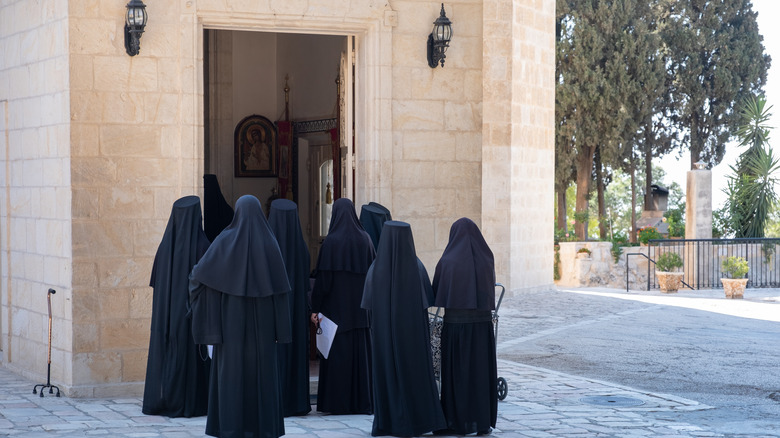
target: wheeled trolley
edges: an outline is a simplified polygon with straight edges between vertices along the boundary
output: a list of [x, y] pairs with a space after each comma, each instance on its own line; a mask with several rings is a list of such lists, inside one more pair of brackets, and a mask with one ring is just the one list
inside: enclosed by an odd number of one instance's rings
[[[499, 316], [498, 311], [504, 296], [505, 291], [505, 287], [500, 283], [496, 283], [496, 287], [501, 289], [495, 308], [492, 312], [492, 319], [494, 327], [494, 337], [496, 344], [496, 350], [498, 343], [498, 326]], [[506, 379], [502, 377], [497, 377], [497, 394], [499, 400], [504, 400], [508, 393], [508, 387]]]
[[[441, 386], [441, 332], [443, 324], [443, 313], [441, 308], [436, 308], [435, 312], [429, 312], [430, 332], [434, 373], [439, 389]], [[494, 327], [494, 338], [496, 342], [496, 349], [497, 347], [498, 324], [499, 318], [498, 311], [504, 296], [505, 288], [501, 283], [496, 283], [495, 287], [500, 289], [500, 293], [495, 308], [491, 313]], [[508, 387], [506, 379], [502, 377], [498, 377], [496, 382], [498, 399], [503, 401], [508, 393]]]

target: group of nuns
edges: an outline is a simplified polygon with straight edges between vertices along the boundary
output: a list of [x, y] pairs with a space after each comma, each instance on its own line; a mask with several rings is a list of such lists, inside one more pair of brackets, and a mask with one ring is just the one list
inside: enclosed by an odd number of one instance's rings
[[[176, 201], [154, 261], [150, 285], [154, 288], [150, 343], [142, 411], [149, 415], [184, 417], [207, 415], [206, 435], [222, 437], [278, 437], [284, 435], [284, 417], [309, 414], [309, 320], [318, 325], [321, 313], [339, 325], [327, 359], [321, 356], [316, 410], [331, 414], [374, 414], [372, 436], [416, 436], [428, 433], [460, 435], [489, 433], [497, 420], [496, 352], [492, 311], [495, 307], [495, 273], [492, 253], [474, 222], [462, 217], [452, 225], [447, 246], [435, 270], [433, 282], [417, 256], [410, 224], [392, 220], [389, 211], [378, 203], [363, 205], [359, 220], [353, 203], [345, 197], [334, 201], [329, 229], [321, 248], [314, 273], [309, 273], [309, 257], [295, 203], [284, 198], [272, 201], [267, 221], [258, 198], [247, 194], [238, 199], [233, 212], [217, 188], [217, 196], [208, 196], [217, 179], [206, 176], [204, 206], [210, 237], [201, 224], [200, 198], [191, 195]], [[428, 307], [445, 308], [441, 336], [441, 383], [440, 394], [433, 372]]]

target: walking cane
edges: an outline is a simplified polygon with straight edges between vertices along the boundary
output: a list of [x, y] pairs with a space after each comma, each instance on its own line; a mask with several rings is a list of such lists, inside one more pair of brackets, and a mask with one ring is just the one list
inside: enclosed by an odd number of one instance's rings
[[51, 299], [51, 295], [56, 293], [55, 289], [49, 288], [47, 295], [48, 307], [48, 359], [47, 380], [47, 384], [38, 384], [34, 386], [33, 394], [37, 394], [37, 388], [41, 386], [40, 393], [40, 397], [44, 397], [44, 388], [49, 388], [49, 393], [53, 395], [53, 388], [57, 389], [56, 397], [60, 397], [60, 389], [55, 385], [51, 385], [50, 374], [51, 376], [51, 354], [52, 332], [52, 320]]

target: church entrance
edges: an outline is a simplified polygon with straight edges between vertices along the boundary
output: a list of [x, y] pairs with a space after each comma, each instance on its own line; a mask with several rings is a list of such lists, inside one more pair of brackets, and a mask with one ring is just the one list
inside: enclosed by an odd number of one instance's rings
[[327, 232], [332, 201], [342, 196], [354, 199], [354, 49], [355, 37], [350, 35], [328, 35], [204, 29], [204, 173], [216, 175], [225, 199], [232, 206], [241, 195], [251, 194], [259, 198], [267, 214], [271, 200], [281, 197], [294, 200], [298, 205], [302, 228], [306, 237], [314, 267], [320, 244]]
[[[325, 35], [204, 29], [204, 120], [204, 173], [216, 175], [224, 197], [232, 207], [241, 195], [251, 194], [259, 198], [267, 215], [272, 199], [289, 198], [297, 203], [301, 225], [311, 256], [311, 269], [315, 268], [320, 246], [328, 230], [332, 202], [339, 197], [355, 198], [354, 174], [355, 35]], [[319, 368], [312, 324], [310, 348], [311, 395], [316, 395]]]

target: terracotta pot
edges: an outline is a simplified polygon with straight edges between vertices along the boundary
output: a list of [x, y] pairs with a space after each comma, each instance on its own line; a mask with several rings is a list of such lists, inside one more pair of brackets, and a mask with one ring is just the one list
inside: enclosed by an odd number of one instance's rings
[[656, 271], [656, 275], [658, 279], [659, 289], [660, 287], [661, 292], [668, 293], [675, 293], [679, 290], [682, 285], [683, 273], [681, 272], [668, 272]]
[[748, 280], [747, 278], [738, 279], [720, 278], [723, 285], [726, 298], [735, 299], [743, 299], [744, 291]]

